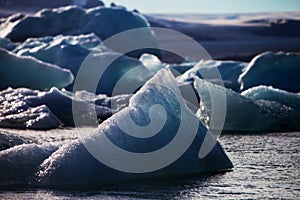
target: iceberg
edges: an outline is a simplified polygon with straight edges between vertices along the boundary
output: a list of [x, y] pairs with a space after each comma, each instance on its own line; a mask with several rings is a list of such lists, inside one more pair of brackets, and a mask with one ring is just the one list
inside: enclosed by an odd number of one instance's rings
[[[194, 76], [196, 76], [200, 78], [202, 78], [215, 84], [219, 84], [223, 85], [227, 88], [231, 88], [233, 90], [238, 92], [240, 89], [240, 85], [238, 81], [238, 79], [240, 75], [247, 66], [247, 63], [235, 61], [225, 61], [205, 60], [201, 60], [200, 62], [193, 67], [188, 70], [182, 75], [178, 77], [178, 81], [183, 82], [192, 80]], [[220, 73], [221, 77], [217, 77], [216, 74], [216, 70]], [[205, 77], [202, 76], [204, 75]]]
[[[145, 18], [141, 14], [134, 12], [128, 12], [125, 8], [117, 7], [113, 7], [109, 8], [105, 7], [97, 7], [89, 9], [85, 9], [75, 6], [69, 6], [53, 9], [44, 9], [34, 15], [27, 15], [19, 19], [12, 21], [8, 18], [5, 22], [0, 25], [0, 37], [8, 38], [15, 42], [20, 42], [24, 41], [28, 38], [34, 38], [47, 36], [66, 35], [76, 35], [94, 33], [103, 41], [121, 32], [137, 28], [145, 28], [143, 34], [135, 35], [131, 37], [125, 38], [121, 41], [116, 41], [107, 43], [108, 47], [117, 52], [122, 52], [124, 48], [130, 48], [139, 49], [146, 46], [154, 47], [158, 47], [155, 35], [150, 28], [149, 24]], [[160, 55], [158, 48], [156, 49], [144, 49], [127, 53], [131, 56], [138, 57], [144, 53], [148, 53]]]
[[[54, 37], [49, 36], [44, 38], [33, 39], [29, 39], [17, 47], [14, 51], [17, 55], [27, 56], [29, 55], [48, 63], [54, 64], [63, 68], [68, 69], [80, 80], [80, 84], [76, 84], [79, 87], [73, 88], [73, 84], [66, 88], [69, 90], [84, 90], [97, 93], [98, 94], [106, 94], [111, 96], [118, 80], [128, 72], [135, 69], [139, 69], [130, 75], [126, 75], [126, 84], [137, 85], [136, 89], [148, 80], [154, 73], [147, 69], [139, 60], [114, 52], [103, 45], [98, 37], [93, 34], [87, 34], [89, 35], [69, 36], [63, 36], [61, 35]], [[134, 91], [123, 90], [121, 94], [127, 93], [129, 94]], [[94, 84], [99, 86], [94, 91], [93, 88]], [[81, 70], [80, 76], [77, 76], [79, 70]], [[96, 83], [91, 80], [98, 81], [100, 81]]]
[[[222, 131], [227, 132], [270, 132], [295, 131], [300, 130], [299, 122], [300, 120], [300, 113], [292, 107], [286, 100], [280, 100], [285, 97], [273, 98], [271, 94], [266, 98], [255, 98], [255, 94], [260, 95], [262, 89], [254, 89], [241, 94], [201, 79], [195, 76], [194, 86], [198, 93], [200, 98], [202, 107], [197, 112], [197, 116], [204, 121], [208, 121], [209, 130], [219, 130], [219, 124], [209, 124], [212, 106], [212, 101], [211, 97], [215, 97], [218, 102], [218, 97], [225, 93], [226, 95], [226, 117]], [[217, 103], [213, 109], [218, 110], [223, 109], [218, 107], [222, 103]]]
[[263, 85], [270, 86], [283, 90], [291, 92], [300, 92], [300, 81], [299, 77], [300, 71], [299, 65], [300, 61], [300, 53], [287, 53], [281, 52], [277, 53], [267, 52], [256, 56], [249, 64], [243, 73], [239, 76], [239, 81], [241, 84], [241, 90], [243, 91], [255, 86]]
[[0, 48], [0, 63], [1, 67], [0, 71], [1, 81], [0, 86], [0, 90], [6, 89], [8, 87], [28, 87], [28, 88], [44, 90], [54, 87], [62, 88], [67, 86], [73, 82], [73, 77], [72, 73], [68, 70], [59, 68], [58, 66], [50, 64], [43, 62], [31, 57], [18, 56], [12, 53]]
[[[218, 172], [232, 168], [232, 164], [226, 155], [221, 146], [206, 128], [186, 106], [178, 88], [174, 77], [169, 70], [161, 70], [140, 89], [136, 94], [131, 97], [129, 106], [114, 115], [103, 123], [92, 133], [83, 138], [61, 147], [42, 163], [37, 179], [37, 184], [48, 187], [88, 187], [88, 188], [102, 184], [117, 183], [149, 178], [171, 176], [189, 175], [205, 173]], [[205, 138], [214, 144], [212, 150], [203, 158], [199, 158], [199, 150]], [[150, 162], [137, 162], [145, 155], [151, 157]], [[124, 158], [117, 149], [121, 148], [126, 152]], [[158, 166], [166, 160], [168, 161], [165, 167]], [[117, 148], [111, 147], [112, 143], [118, 146]], [[154, 135], [152, 130], [156, 130]], [[132, 156], [127, 157], [127, 153]], [[179, 132], [179, 128], [183, 131]], [[188, 121], [181, 121], [183, 119]], [[111, 149], [107, 148], [108, 145]]]

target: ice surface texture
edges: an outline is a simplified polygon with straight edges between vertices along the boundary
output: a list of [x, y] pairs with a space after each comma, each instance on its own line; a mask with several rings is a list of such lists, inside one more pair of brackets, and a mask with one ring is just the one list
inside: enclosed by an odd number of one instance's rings
[[[109, 8], [105, 7], [97, 7], [89, 9], [85, 9], [74, 6], [68, 6], [55, 9], [45, 9], [33, 15], [26, 15], [17, 20], [12, 21], [8, 18], [6, 22], [2, 23], [0, 27], [0, 37], [5, 37], [10, 39], [13, 41], [24, 41], [28, 38], [34, 37], [53, 36], [61, 34], [68, 35], [76, 35], [94, 33], [102, 40], [104, 40], [114, 35], [124, 31], [136, 28], [146, 28], [150, 26], [147, 21], [141, 14], [134, 12], [128, 12], [125, 8], [117, 7], [113, 7]], [[141, 47], [142, 45], [157, 46], [156, 38], [149, 27], [149, 31], [144, 31], [144, 35], [135, 35], [135, 36], [122, 41], [116, 42], [108, 46], [110, 48], [117, 52], [121, 51], [124, 47]], [[159, 50], [145, 49], [129, 53], [129, 55], [137, 57], [146, 52], [159, 55]]]
[[[176, 83], [174, 78], [170, 72], [162, 70], [146, 83], [141, 90], [130, 99], [130, 105], [107, 120], [97, 128], [94, 134], [84, 139], [66, 145], [62, 147], [43, 162], [38, 178], [38, 183], [45, 186], [55, 187], [64, 186], [85, 186], [89, 187], [93, 185], [129, 181], [134, 179], [165, 176], [174, 176], [199, 173], [214, 172], [232, 168], [232, 165], [219, 143], [217, 143], [209, 154], [205, 158], [199, 159], [198, 154], [204, 138], [207, 134], [211, 140], [215, 140], [211, 134], [192, 112], [190, 112], [184, 104], [185, 110], [180, 112], [180, 107], [179, 102], [183, 102], [183, 99], [176, 99], [176, 96], [168, 91], [162, 85], [172, 88], [176, 88]], [[195, 138], [188, 150], [184, 152], [180, 158], [170, 165], [157, 171], [138, 174], [121, 172], [106, 166], [100, 162], [90, 154], [86, 147], [88, 145], [96, 145], [101, 147], [104, 137], [108, 137], [112, 142], [122, 148], [132, 152], [150, 152], [162, 148], [174, 138], [179, 125], [181, 121], [181, 112], [186, 112], [189, 118], [197, 121], [196, 134]], [[118, 125], [118, 121], [126, 119], [129, 113], [137, 125], [144, 126], [150, 123], [148, 116], [150, 107], [155, 104], [160, 104], [166, 109], [167, 117], [166, 122], [160, 132], [151, 137], [142, 139], [131, 136], [122, 131]], [[192, 134], [189, 122], [183, 122], [185, 128], [184, 134]], [[121, 166], [129, 163], [123, 163], [117, 160], [119, 156], [112, 154], [110, 159], [120, 163]], [[156, 120], [163, 120], [161, 113], [155, 113]], [[130, 163], [133, 165], [143, 165], [143, 163]], [[178, 87], [175, 92], [180, 95]], [[153, 160], [154, 164], [160, 160]], [[183, 139], [182, 144], [187, 143]], [[108, 155], [111, 152], [107, 151]]]
[[61, 88], [65, 87], [72, 83], [73, 79], [72, 73], [68, 70], [57, 67], [57, 66], [46, 63], [33, 58], [29, 57], [18, 56], [5, 50], [0, 48], [0, 66], [1, 64], [0, 75], [1, 79], [0, 86], [0, 90], [6, 89], [8, 87], [28, 87], [34, 89], [38, 89], [42, 90], [49, 89], [52, 87], [56, 87]]
[[241, 90], [245, 90], [252, 87], [261, 85], [272, 86], [276, 88], [292, 92], [300, 92], [300, 53], [282, 53], [284, 52], [275, 53], [267, 52], [257, 56], [250, 62], [245, 71], [240, 77], [239, 80], [241, 84]]

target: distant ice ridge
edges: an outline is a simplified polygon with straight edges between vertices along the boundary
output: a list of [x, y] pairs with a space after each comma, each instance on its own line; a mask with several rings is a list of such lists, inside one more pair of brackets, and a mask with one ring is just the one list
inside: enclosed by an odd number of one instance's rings
[[[173, 176], [221, 171], [232, 168], [232, 164], [226, 155], [218, 142], [206, 157], [199, 159], [198, 152], [206, 135], [212, 141], [216, 140], [205, 127], [187, 107], [183, 105], [183, 110], [180, 111], [180, 103], [184, 102], [173, 76], [168, 70], [161, 70], [140, 89], [130, 100], [129, 106], [114, 115], [98, 127], [93, 134], [85, 138], [63, 146], [41, 164], [41, 169], [38, 174], [37, 184], [50, 187], [90, 187], [94, 185], [123, 182], [138, 179], [165, 176]], [[100, 162], [87, 150], [89, 145], [93, 149], [93, 145], [101, 148], [104, 141], [104, 137], [108, 137], [112, 142], [118, 146], [131, 152], [151, 152], [163, 148], [174, 138], [177, 133], [179, 124], [183, 122], [184, 132], [180, 134], [192, 134], [193, 129], [196, 128], [196, 135], [191, 145], [178, 160], [166, 167], [150, 173], [132, 173], [122, 172], [111, 168]], [[128, 115], [130, 115], [137, 126], [144, 126], [152, 122], [149, 119], [150, 107], [156, 104], [158, 104], [165, 108], [167, 118], [161, 130], [155, 135], [145, 139], [134, 137], [123, 131], [118, 125], [124, 119], [129, 122]], [[128, 161], [125, 163], [108, 149], [102, 149], [108, 156], [110, 160], [118, 162], [119, 166], [131, 164], [135, 167], [144, 163], [136, 163]], [[152, 120], [159, 121], [164, 121], [162, 113], [155, 113]], [[190, 120], [181, 122], [182, 115], [186, 115]], [[196, 121], [196, 127], [189, 126], [191, 121]], [[182, 144], [186, 143], [189, 137], [185, 136], [186, 139], [180, 140]], [[159, 163], [161, 160], [152, 160], [153, 163]], [[157, 159], [168, 159], [163, 157], [157, 157]], [[171, 88], [174, 93], [167, 90]], [[143, 132], [138, 132], [141, 137]], [[180, 149], [181, 145], [175, 147]]]
[[[105, 95], [100, 95], [96, 96], [85, 92], [78, 92], [75, 94], [60, 91], [56, 87], [47, 92], [42, 92], [23, 88], [15, 89], [9, 88], [1, 92], [0, 93], [0, 127], [31, 129], [41, 129], [43, 130], [55, 128], [62, 126], [69, 127], [74, 125], [73, 114], [77, 114], [80, 118], [84, 119], [84, 126], [95, 126], [111, 116], [113, 112], [117, 112], [128, 105], [128, 100], [131, 95], [123, 95], [110, 98]], [[75, 111], [78, 113], [73, 113], [72, 108], [72, 103], [78, 105], [80, 109]], [[97, 119], [92, 121], [90, 120], [94, 113], [97, 117]], [[111, 108], [111, 101], [114, 101], [113, 111]]]
[[[119, 42], [111, 43], [108, 47], [117, 52], [123, 51], [124, 47], [141, 47], [142, 45], [158, 47], [155, 35], [151, 30], [147, 21], [142, 15], [136, 12], [130, 12], [122, 7], [97, 7], [89, 9], [85, 9], [74, 6], [63, 7], [54, 9], [44, 9], [34, 15], [27, 15], [19, 16], [18, 18], [10, 17], [4, 22], [0, 24], [0, 37], [8, 38], [14, 41], [22, 42], [29, 38], [34, 38], [48, 36], [55, 36], [60, 34], [67, 35], [76, 35], [93, 33], [97, 35], [102, 41], [114, 35], [127, 30], [138, 28], [149, 28], [149, 30], [144, 32], [144, 34], [136, 35]], [[156, 55], [160, 55], [160, 51], [156, 49], [143, 49], [129, 53], [130, 56], [138, 57], [143, 53], [151, 53]]]
[[[201, 100], [200, 105], [202, 105], [197, 113], [201, 120], [208, 121], [211, 114], [211, 97], [217, 97], [225, 92], [227, 101], [226, 104], [226, 117], [223, 129], [223, 131], [230, 132], [273, 132], [300, 131], [300, 123], [299, 101], [300, 95], [286, 92], [281, 90], [263, 86], [252, 88], [240, 94], [229, 89], [216, 85], [204, 80], [195, 77], [194, 86], [198, 92]], [[217, 124], [211, 124], [208, 122], [209, 129], [212, 130], [217, 129]], [[213, 108], [217, 110], [219, 108]]]
[[262, 54], [258, 55], [250, 62], [245, 71], [245, 72], [240, 75], [239, 80], [241, 84], [241, 90], [245, 90], [255, 86], [263, 85], [270, 86], [280, 89], [292, 92], [300, 92], [300, 53], [286, 53], [282, 52], [276, 53], [267, 52]]
[[0, 66], [1, 64], [0, 73], [1, 80], [0, 85], [0, 90], [6, 89], [8, 87], [28, 87], [34, 89], [38, 89], [42, 90], [49, 89], [52, 87], [56, 87], [61, 88], [65, 87], [72, 83], [74, 78], [72, 74], [69, 70], [60, 68], [58, 66], [43, 62], [39, 60], [29, 57], [19, 56], [15, 54], [0, 48]]

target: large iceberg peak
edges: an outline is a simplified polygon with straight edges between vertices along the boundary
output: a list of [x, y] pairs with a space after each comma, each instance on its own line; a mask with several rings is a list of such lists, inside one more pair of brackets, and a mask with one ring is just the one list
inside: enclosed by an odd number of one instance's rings
[[[140, 89], [130, 100], [129, 106], [120, 111], [104, 122], [95, 130], [95, 132], [80, 140], [75, 141], [62, 147], [41, 164], [41, 170], [38, 175], [38, 183], [47, 186], [68, 186], [77, 187], [120, 182], [152, 177], [169, 176], [174, 176], [212, 172], [216, 172], [232, 168], [232, 164], [228, 158], [220, 145], [206, 128], [186, 106], [178, 88], [174, 77], [170, 71], [162, 69]], [[204, 138], [209, 138], [209, 142], [214, 142], [212, 149], [204, 158], [199, 158], [199, 150], [204, 142]], [[162, 107], [154, 107], [159, 104]], [[166, 109], [164, 112], [159, 109]], [[154, 127], [150, 125], [154, 122]]]

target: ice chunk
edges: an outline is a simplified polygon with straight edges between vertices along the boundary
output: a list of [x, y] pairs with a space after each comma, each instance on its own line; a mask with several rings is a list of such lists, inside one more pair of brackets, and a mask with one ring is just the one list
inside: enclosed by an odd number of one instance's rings
[[[232, 168], [232, 164], [217, 141], [205, 127], [185, 105], [174, 77], [169, 71], [161, 70], [140, 89], [130, 100], [129, 106], [114, 115], [98, 127], [93, 134], [85, 138], [63, 146], [42, 163], [38, 178], [38, 184], [45, 186], [54, 186], [87, 187], [89, 188], [101, 184], [121, 182], [152, 177], [169, 176], [176, 176], [186, 174], [192, 174], [210, 172], [215, 172]], [[163, 160], [174, 159], [174, 163], [152, 172], [142, 172], [138, 173], [124, 172], [111, 168], [103, 164], [93, 156], [98, 158], [97, 153], [92, 155], [93, 149], [100, 153], [104, 153], [108, 162], [115, 163], [117, 167], [126, 168], [131, 165], [135, 168], [145, 167], [146, 171]], [[198, 153], [205, 137], [209, 138], [211, 142], [215, 141], [216, 143], [212, 150], [206, 157], [199, 159]], [[147, 152], [151, 155], [157, 152], [161, 153], [161, 148], [167, 152], [167, 156], [153, 157], [150, 163], [134, 162], [135, 159], [144, 153], [148, 155]], [[132, 153], [132, 157], [123, 157], [114, 152], [115, 149], [107, 149], [107, 139], [119, 147]], [[165, 112], [150, 112], [154, 105], [161, 105], [165, 110]], [[146, 128], [153, 125], [160, 131], [155, 135], [151, 135], [151, 130]], [[119, 125], [123, 121], [127, 124], [130, 132], [125, 132]], [[176, 144], [174, 151], [168, 152], [165, 148], [170, 149], [169, 144], [173, 145]], [[130, 120], [133, 120], [136, 126], [130, 129]], [[175, 154], [182, 151], [182, 155], [177, 159]], [[177, 134], [178, 127], [183, 127], [183, 131]], [[189, 120], [181, 122], [182, 118]], [[187, 144], [187, 150], [183, 149]], [[163, 119], [165, 115], [168, 119]], [[157, 123], [152, 124], [152, 120]], [[159, 128], [160, 124], [164, 126]], [[181, 103], [183, 107], [180, 109]]]
[[[96, 96], [85, 91], [81, 91], [76, 93], [67, 92], [63, 92], [54, 87], [50, 91], [44, 92], [36, 91], [24, 88], [14, 89], [10, 88], [1, 92], [0, 93], [0, 127], [2, 127], [36, 129], [40, 129], [44, 130], [58, 127], [63, 125], [69, 127], [74, 126], [73, 115], [77, 115], [86, 122], [85, 126], [94, 126], [110, 117], [113, 113], [117, 112], [127, 106], [129, 101], [130, 95], [124, 95], [112, 97], [108, 97], [105, 95], [100, 95]], [[76, 104], [79, 109], [76, 109], [76, 114], [72, 109], [72, 104]], [[95, 113], [97, 119], [94, 121], [87, 121], [93, 117]], [[113, 101], [113, 108], [111, 108], [112, 104]]]
[[[145, 47], [141, 45], [158, 47], [154, 34], [151, 30], [147, 21], [141, 14], [134, 12], [130, 12], [123, 8], [117, 7], [105, 8], [107, 7], [98, 7], [89, 9], [85, 9], [74, 6], [68, 6], [55, 9], [45, 9], [37, 13], [33, 16], [29, 15], [14, 22], [8, 20], [0, 25], [0, 37], [5, 37], [10, 39], [13, 41], [24, 41], [28, 38], [34, 37], [53, 36], [61, 34], [66, 35], [77, 35], [81, 34], [94, 33], [103, 40], [105, 40], [110, 37], [121, 32], [137, 28], [149, 28], [149, 30], [143, 32], [144, 34], [137, 35], [123, 39], [122, 41], [116, 42], [114, 44], [110, 43], [108, 47], [118, 52], [122, 51], [124, 47], [132, 47], [135, 49]], [[143, 53], [150, 53], [159, 55], [159, 50], [151, 49], [144, 49], [129, 53], [130, 56], [138, 57]]]
[[[195, 77], [196, 81], [194, 83], [195, 87], [199, 94], [202, 104], [206, 107], [198, 110], [197, 115], [202, 119], [209, 119], [211, 114], [212, 104], [211, 96], [215, 97], [217, 101], [219, 96], [226, 93], [226, 116], [223, 131], [230, 132], [270, 132], [291, 131], [300, 130], [299, 121], [300, 121], [300, 117], [299, 113], [290, 107], [283, 105], [284, 101], [280, 102], [270, 98], [265, 100], [259, 99], [258, 100], [249, 98], [231, 90], [211, 83]], [[213, 124], [209, 124], [209, 130], [219, 129], [213, 126]], [[213, 109], [219, 110], [218, 109], [219, 104], [215, 104], [216, 108]]]
[[27, 185], [34, 180], [35, 174], [43, 160], [50, 156], [58, 147], [57, 145], [51, 144], [38, 145], [34, 144], [21, 144], [23, 145], [18, 145], [8, 149], [0, 151], [0, 186], [23, 185]]
[[[70, 70], [76, 78], [79, 69], [82, 67], [81, 80], [79, 87], [79, 90], [84, 90], [104, 94], [112, 95], [116, 82], [126, 73], [136, 67], [140, 69], [140, 73], [134, 73], [127, 77], [127, 84], [136, 85], [139, 87], [147, 80], [151, 77], [152, 73], [144, 67], [139, 60], [132, 58], [113, 52], [100, 43], [101, 42], [99, 38], [93, 34], [88, 35], [72, 36], [64, 36], [48, 37], [36, 39], [28, 39], [14, 50], [19, 55], [29, 55], [46, 62], [48, 62]], [[95, 92], [92, 89], [94, 84], [99, 84]], [[72, 91], [73, 84], [66, 88]], [[125, 90], [124, 93], [130, 93], [135, 92]], [[98, 81], [101, 76], [100, 82], [94, 83], [92, 80]], [[97, 74], [101, 71], [106, 71], [101, 75]], [[108, 64], [111, 60], [112, 64]], [[97, 77], [94, 75], [100, 75]]]
[[0, 127], [18, 128], [29, 129], [42, 129], [42, 130], [54, 128], [60, 127], [61, 123], [53, 113], [46, 106], [41, 104], [34, 106], [34, 107], [30, 105], [31, 98], [37, 98], [38, 92], [27, 89], [20, 89], [14, 90], [10, 88], [0, 93], [0, 100], [1, 104], [0, 109]]
[[67, 86], [72, 83], [73, 79], [73, 75], [69, 70], [63, 69], [51, 64], [45, 63], [31, 57], [18, 56], [5, 50], [0, 48], [0, 66], [1, 64], [0, 75], [1, 79], [0, 86], [0, 90], [6, 89], [8, 87], [28, 87], [28, 88], [44, 90], [56, 86], [54, 87], [62, 88]]
[[31, 129], [41, 129], [43, 130], [60, 127], [61, 123], [51, 112], [46, 106], [42, 105], [34, 108], [28, 108], [27, 110], [23, 111], [18, 110], [17, 113], [3, 114], [1, 112], [0, 119], [0, 127], [16, 128]]
[[162, 63], [158, 58], [158, 57], [155, 56], [150, 54], [144, 54], [139, 58], [141, 59], [139, 59], [146, 68], [155, 73], [161, 69], [166, 67], [166, 64]]
[[[202, 60], [196, 65], [192, 68], [187, 71], [181, 76], [177, 79], [181, 82], [188, 81], [194, 78], [193, 77], [193, 76], [197, 76], [200, 78], [204, 78], [212, 83], [224, 85], [226, 88], [230, 88], [235, 91], [239, 91], [240, 85], [238, 82], [238, 79], [243, 70], [247, 67], [247, 63], [234, 61], [224, 61], [206, 60]], [[221, 81], [220, 79], [221, 78], [216, 76], [216, 71], [217, 69], [220, 74], [222, 79]], [[202, 76], [204, 75], [205, 77]]]
[[275, 53], [267, 52], [262, 54], [258, 55], [250, 62], [245, 71], [245, 72], [240, 75], [239, 80], [241, 84], [241, 90], [245, 90], [252, 87], [261, 85], [272, 86], [276, 88], [292, 92], [300, 92], [300, 69], [299, 65], [300, 61], [300, 53], [282, 53], [284, 52]]

